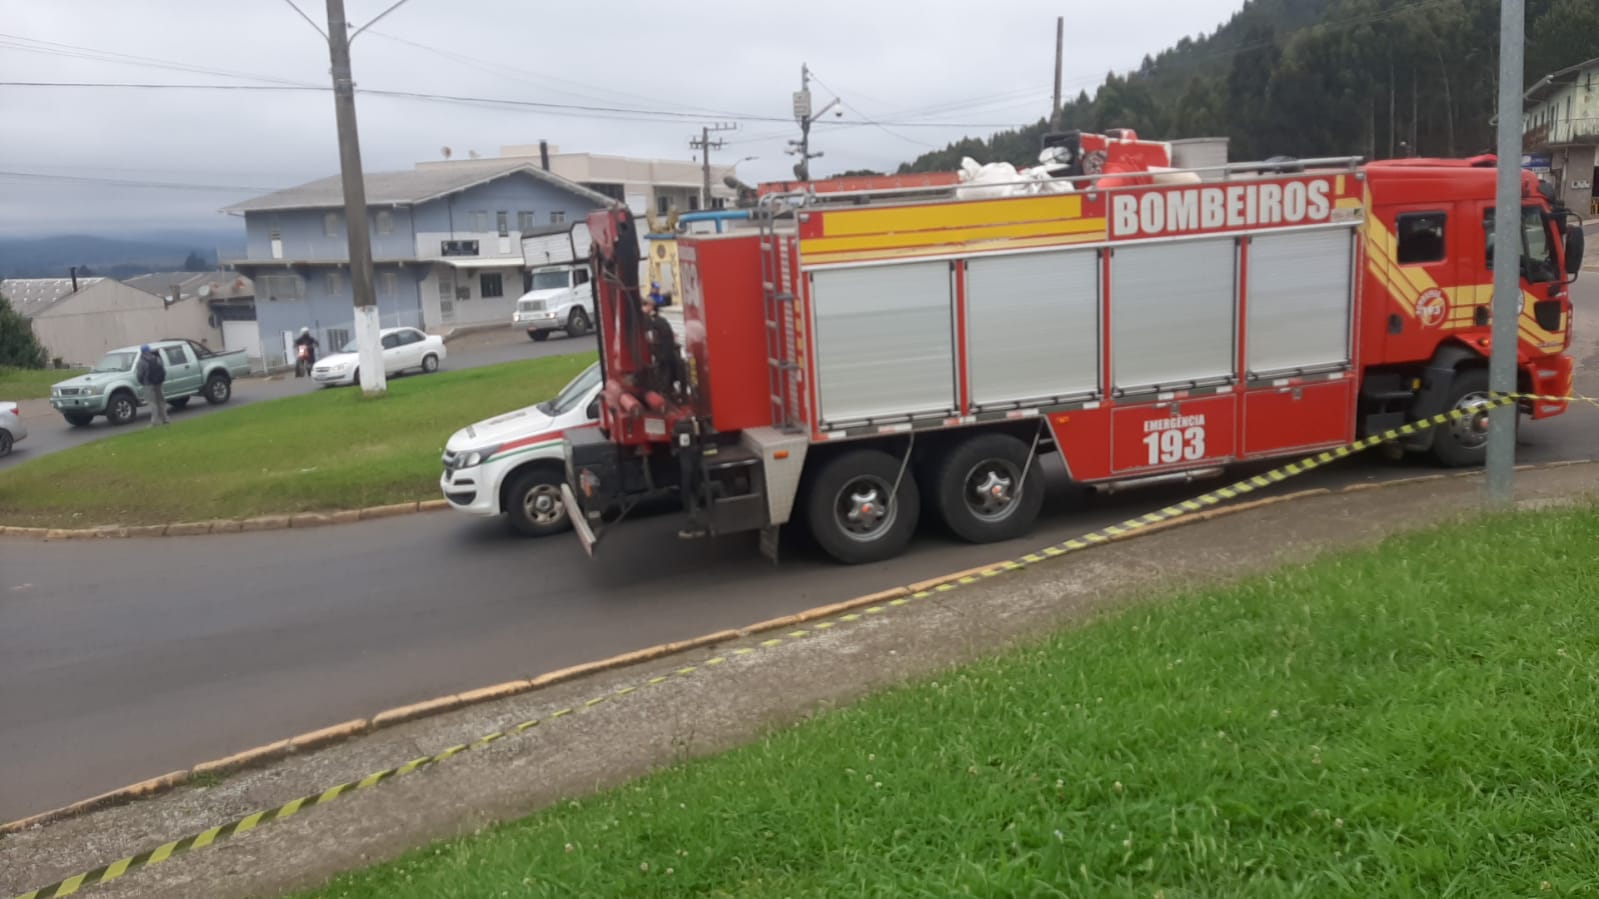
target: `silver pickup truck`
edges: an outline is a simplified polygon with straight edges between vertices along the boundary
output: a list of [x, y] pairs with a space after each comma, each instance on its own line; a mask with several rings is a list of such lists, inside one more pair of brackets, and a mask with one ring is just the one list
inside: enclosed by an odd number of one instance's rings
[[[144, 394], [134, 374], [140, 347], [134, 346], [109, 351], [88, 373], [52, 385], [50, 403], [73, 426], [88, 426], [96, 416], [103, 415], [112, 425], [124, 425], [133, 420], [139, 407], [145, 403]], [[249, 364], [244, 349], [218, 353], [190, 339], [152, 341], [149, 345], [161, 354], [167, 372], [162, 394], [172, 408], [182, 408], [195, 395], [203, 396], [211, 405], [220, 405], [230, 400], [232, 380], [249, 373]]]

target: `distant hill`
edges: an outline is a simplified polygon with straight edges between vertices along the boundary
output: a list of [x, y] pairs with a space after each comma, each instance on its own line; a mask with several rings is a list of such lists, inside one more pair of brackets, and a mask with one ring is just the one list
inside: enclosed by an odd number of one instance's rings
[[[1257, 160], [1280, 154], [1302, 157], [1359, 155], [1374, 159], [1408, 155], [1457, 157], [1494, 146], [1499, 0], [1245, 0], [1240, 11], [1210, 34], [1189, 38], [1143, 60], [1136, 69], [1110, 73], [1092, 96], [1086, 91], [1065, 103], [1060, 128], [1096, 131], [1128, 126], [1147, 139], [1228, 136], [1232, 160]], [[1594, 0], [1526, 0], [1525, 74], [1529, 85], [1543, 75], [1599, 55], [1599, 3]], [[901, 166], [901, 172], [954, 171], [964, 155], [983, 163], [1035, 164], [1048, 123], [1041, 118], [1036, 124], [982, 138], [970, 137]]]
[[62, 235], [32, 238], [0, 238], [0, 278], [65, 277], [74, 265], [82, 276], [86, 267], [95, 275], [123, 278], [158, 271], [182, 270], [193, 253], [205, 269], [215, 267], [218, 251], [227, 254], [243, 252], [243, 236], [237, 232], [169, 231], [111, 237], [87, 235]]

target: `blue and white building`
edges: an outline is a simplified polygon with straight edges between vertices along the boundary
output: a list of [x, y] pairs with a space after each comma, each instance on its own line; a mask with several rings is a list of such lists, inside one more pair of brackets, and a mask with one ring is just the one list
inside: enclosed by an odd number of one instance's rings
[[[368, 173], [365, 178], [376, 297], [383, 327], [414, 326], [438, 333], [462, 326], [509, 322], [517, 299], [525, 287], [520, 235], [575, 221], [613, 202], [609, 196], [543, 169], [536, 158], [425, 162], [408, 171]], [[353, 304], [341, 179], [333, 176], [229, 206], [223, 211], [243, 217], [248, 238], [245, 257], [227, 261], [254, 282], [256, 315], [269, 364], [291, 358], [287, 345], [303, 326], [317, 332], [327, 353], [353, 338]]]

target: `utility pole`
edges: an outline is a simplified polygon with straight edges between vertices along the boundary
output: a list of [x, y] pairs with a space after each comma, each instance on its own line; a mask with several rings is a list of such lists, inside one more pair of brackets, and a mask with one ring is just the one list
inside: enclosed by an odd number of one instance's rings
[[719, 124], [714, 126], [702, 126], [702, 136], [697, 139], [690, 138], [690, 147], [702, 152], [703, 187], [702, 191], [701, 208], [708, 210], [712, 207], [712, 188], [710, 158], [710, 149], [723, 149], [724, 143], [719, 137], [713, 144], [708, 135], [713, 131], [727, 131], [736, 129], [736, 124]]
[[[822, 152], [811, 153], [809, 149], [809, 135], [812, 124], [841, 102], [837, 97], [820, 111], [813, 114], [809, 86], [810, 76], [808, 65], [802, 64], [802, 89], [793, 95], [793, 113], [802, 130], [802, 137], [799, 141], [789, 140], [790, 149], [785, 152], [791, 155], [798, 155], [801, 159], [793, 168], [798, 181], [810, 181], [808, 160], [824, 156]], [[836, 115], [843, 115], [840, 110]]]
[[[1497, 183], [1494, 219], [1494, 275], [1491, 312], [1492, 342], [1489, 366], [1489, 390], [1498, 397], [1517, 390], [1517, 360], [1521, 298], [1520, 279], [1521, 207], [1520, 196], [1523, 102], [1523, 67], [1525, 16], [1524, 0], [1500, 0], [1501, 20], [1499, 66], [1497, 144]], [[1488, 500], [1494, 505], [1509, 505], [1513, 498], [1513, 485], [1515, 426], [1518, 413], [1515, 403], [1490, 409], [1486, 459]]]
[[381, 323], [373, 287], [373, 267], [364, 183], [358, 136], [350, 52], [350, 35], [343, 0], [327, 0], [328, 33], [334, 96], [354, 310], [354, 327], [358, 352], [358, 371], [363, 394], [376, 396], [386, 394], [386, 380], [380, 344]]
[[1057, 16], [1057, 22], [1054, 70], [1054, 84], [1051, 126], [1054, 130], [1059, 128], [1062, 109], [1062, 73], [1063, 51], [1063, 30], [1064, 16]]

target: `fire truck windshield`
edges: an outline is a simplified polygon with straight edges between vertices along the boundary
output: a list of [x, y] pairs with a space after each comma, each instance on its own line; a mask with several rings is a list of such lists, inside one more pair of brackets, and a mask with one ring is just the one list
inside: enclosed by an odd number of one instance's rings
[[[1522, 276], [1532, 283], [1544, 283], [1560, 280], [1560, 269], [1555, 259], [1554, 244], [1549, 231], [1549, 225], [1541, 209], [1537, 207], [1523, 207], [1522, 213], [1521, 260]], [[1494, 263], [1494, 209], [1490, 208], [1485, 211], [1484, 222], [1487, 268], [1492, 270]]]

